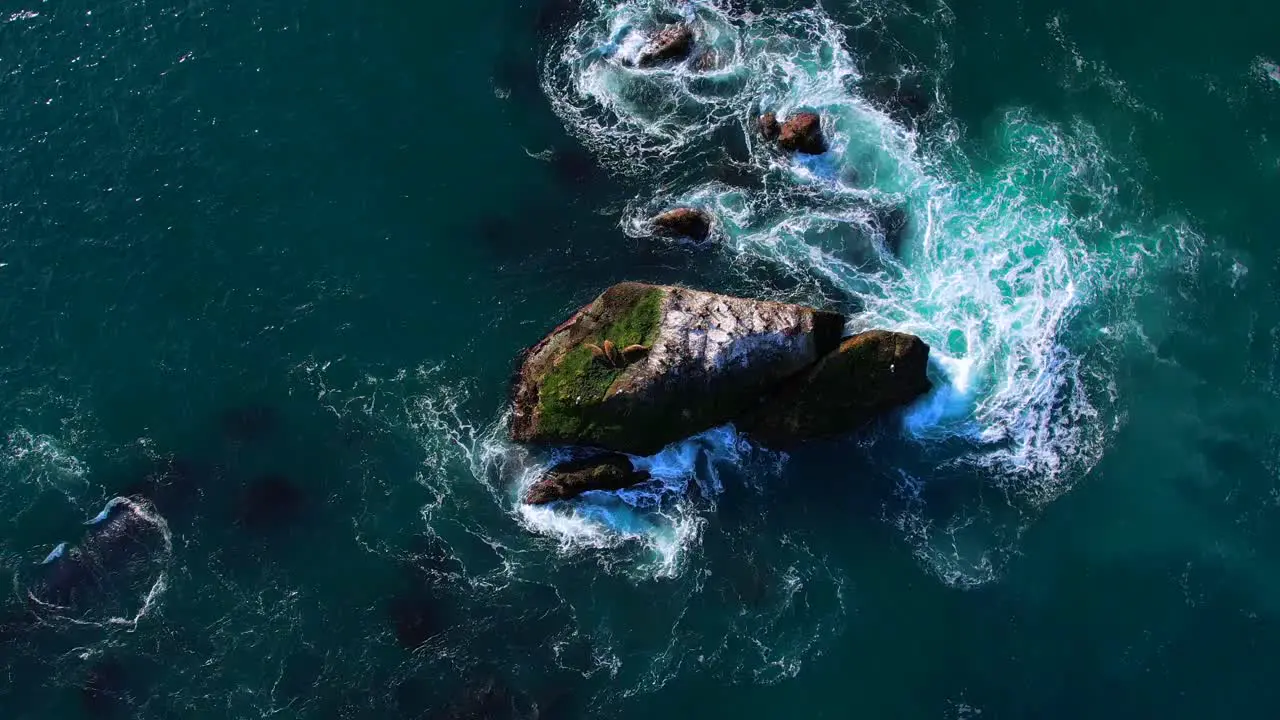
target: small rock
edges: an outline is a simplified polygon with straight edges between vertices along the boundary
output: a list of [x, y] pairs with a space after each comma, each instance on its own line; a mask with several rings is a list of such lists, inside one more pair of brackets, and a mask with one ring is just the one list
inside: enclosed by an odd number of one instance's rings
[[697, 209], [685, 207], [681, 207], [659, 214], [650, 220], [656, 234], [669, 237], [684, 237], [699, 242], [705, 241], [709, 236], [711, 227], [711, 219], [707, 213]]
[[767, 112], [759, 117], [757, 121], [757, 126], [762, 137], [767, 141], [771, 142], [777, 140], [781, 131], [781, 127], [774, 112]]
[[647, 472], [635, 470], [628, 456], [620, 454], [608, 454], [563, 463], [552, 468], [530, 488], [525, 497], [525, 502], [534, 505], [572, 498], [590, 490], [602, 490], [611, 491], [627, 488], [648, 480], [650, 476]]
[[694, 33], [687, 25], [679, 24], [666, 27], [653, 36], [638, 56], [637, 65], [641, 67], [650, 67], [671, 60], [682, 60], [689, 55], [693, 47]]
[[803, 112], [790, 117], [782, 124], [778, 138], [779, 145], [783, 150], [815, 155], [824, 153], [827, 148], [822, 132], [820, 117], [812, 112]]

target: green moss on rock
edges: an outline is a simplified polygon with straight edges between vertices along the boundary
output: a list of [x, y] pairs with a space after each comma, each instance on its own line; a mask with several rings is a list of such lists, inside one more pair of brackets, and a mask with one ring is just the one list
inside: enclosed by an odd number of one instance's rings
[[607, 339], [620, 348], [635, 344], [650, 346], [656, 338], [661, 321], [664, 291], [660, 288], [627, 283], [612, 288], [600, 297], [587, 312], [603, 320], [596, 330], [580, 338], [574, 338], [574, 345], [551, 365], [541, 380], [537, 411], [540, 433], [546, 437], [590, 441], [606, 429], [596, 426], [600, 419], [594, 411], [605, 401], [613, 384], [624, 371], [596, 361], [587, 343], [602, 346]]

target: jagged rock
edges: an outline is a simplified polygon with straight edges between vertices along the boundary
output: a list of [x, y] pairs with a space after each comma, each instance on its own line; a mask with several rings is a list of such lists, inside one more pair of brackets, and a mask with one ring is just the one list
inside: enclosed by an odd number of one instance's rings
[[778, 137], [779, 147], [789, 152], [798, 152], [808, 154], [820, 154], [826, 151], [826, 144], [822, 133], [820, 117], [814, 113], [808, 112], [801, 112], [790, 117], [782, 123]]
[[690, 55], [694, 41], [694, 33], [687, 25], [677, 24], [666, 27], [653, 36], [639, 54], [637, 60], [637, 66], [642, 67], [650, 67], [671, 60], [682, 60]]
[[781, 131], [781, 127], [774, 112], [767, 112], [759, 117], [757, 121], [757, 127], [762, 137], [767, 141], [771, 142], [777, 140]]
[[[511, 436], [514, 441], [590, 446], [638, 455], [654, 453], [668, 444], [743, 416], [784, 380], [809, 367], [837, 346], [845, 320], [841, 315], [797, 305], [732, 297], [682, 288], [628, 282], [613, 286], [528, 351], [515, 379]], [[638, 345], [650, 348], [647, 354], [620, 369], [597, 361], [587, 344], [601, 346], [606, 339], [623, 348]]]
[[693, 208], [681, 207], [659, 214], [650, 220], [656, 234], [669, 237], [679, 237], [688, 238], [696, 242], [702, 242], [708, 238], [711, 228], [711, 218], [706, 212]]
[[843, 341], [837, 350], [824, 357], [808, 371], [786, 383], [743, 425], [743, 429], [757, 441], [769, 447], [784, 448], [800, 442], [849, 432], [898, 407], [905, 405], [929, 390], [931, 386], [926, 374], [929, 347], [917, 336], [882, 330], [871, 330], [851, 337]]
[[573, 498], [587, 491], [598, 490], [612, 491], [627, 488], [648, 480], [650, 476], [647, 472], [636, 470], [627, 456], [613, 453], [562, 463], [548, 470], [526, 493], [525, 502], [529, 504], [541, 504]]

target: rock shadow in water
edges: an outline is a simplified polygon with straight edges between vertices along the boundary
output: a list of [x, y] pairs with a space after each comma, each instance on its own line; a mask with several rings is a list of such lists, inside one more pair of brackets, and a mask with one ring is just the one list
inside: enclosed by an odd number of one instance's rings
[[121, 661], [109, 657], [97, 660], [88, 669], [79, 690], [80, 703], [86, 714], [95, 718], [105, 718], [124, 717], [131, 700], [126, 690], [127, 672]]
[[442, 711], [431, 716], [443, 720], [533, 720], [540, 716], [537, 705], [524, 694], [510, 686], [495, 674], [477, 673]]
[[419, 535], [411, 541], [408, 555], [402, 562], [402, 587], [388, 602], [387, 611], [399, 643], [404, 649], [413, 650], [428, 642], [433, 637], [448, 630], [452, 623], [454, 612], [447, 595], [446, 586], [462, 577], [463, 568], [444, 543], [435, 536]]
[[242, 527], [252, 532], [267, 532], [282, 529], [297, 522], [304, 512], [307, 501], [306, 495], [300, 487], [286, 475], [278, 473], [269, 473], [255, 478], [248, 483], [238, 499], [236, 510], [236, 523]]
[[280, 426], [280, 414], [273, 406], [258, 404], [249, 404], [224, 410], [219, 416], [218, 423], [224, 437], [230, 441], [240, 443], [261, 441], [278, 430]]
[[169, 457], [161, 460], [145, 475], [125, 487], [122, 495], [146, 498], [167, 519], [187, 517], [194, 512], [194, 507], [202, 495], [204, 486], [211, 473], [194, 461], [179, 457]]

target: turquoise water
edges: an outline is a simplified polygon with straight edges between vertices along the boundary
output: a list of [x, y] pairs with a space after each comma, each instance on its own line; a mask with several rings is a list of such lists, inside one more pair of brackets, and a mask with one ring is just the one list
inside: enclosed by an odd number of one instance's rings
[[[12, 578], [0, 616], [0, 708], [5, 718], [508, 717], [1272, 717], [1280, 603], [1277, 467], [1280, 460], [1280, 298], [1271, 244], [1280, 231], [1280, 54], [1277, 12], [1262, 4], [856, 2], [479, 2], [443, 7], [317, 0], [289, 4], [33, 2], [0, 10], [2, 290], [0, 558]], [[933, 346], [935, 392], [874, 432], [781, 455], [757, 449], [723, 427], [641, 461], [661, 483], [546, 510], [520, 506], [521, 489], [555, 456], [505, 442], [507, 389], [517, 353], [609, 284], [627, 278], [825, 305], [856, 313], [851, 330], [874, 325], [918, 333]], [[139, 527], [83, 599], [40, 606], [55, 572], [107, 524], [85, 525], [119, 496], [109, 515]], [[714, 68], [638, 71], [620, 65], [646, 26], [683, 16], [718, 53]], [[771, 155], [751, 134], [756, 111], [820, 110], [830, 126], [831, 153], [802, 161]], [[645, 237], [640, 220], [678, 201], [716, 211], [715, 246], [704, 249]], [[884, 232], [891, 208], [908, 218], [902, 233]]]

